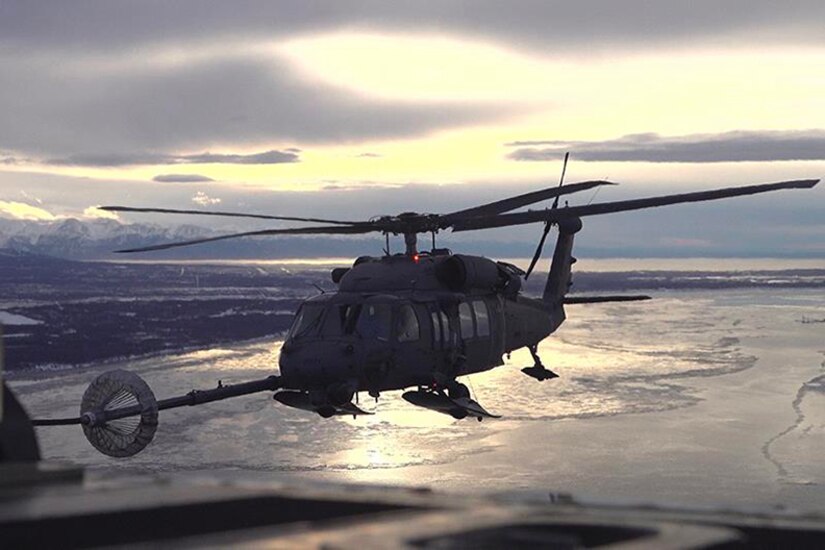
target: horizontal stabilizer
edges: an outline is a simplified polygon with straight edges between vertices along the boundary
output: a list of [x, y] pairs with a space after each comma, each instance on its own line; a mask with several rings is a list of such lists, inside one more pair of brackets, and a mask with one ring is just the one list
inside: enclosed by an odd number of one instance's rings
[[566, 296], [562, 299], [564, 304], [587, 304], [596, 303], [619, 302], [641, 301], [653, 299], [649, 296], [643, 295], [613, 295], [611, 296]]

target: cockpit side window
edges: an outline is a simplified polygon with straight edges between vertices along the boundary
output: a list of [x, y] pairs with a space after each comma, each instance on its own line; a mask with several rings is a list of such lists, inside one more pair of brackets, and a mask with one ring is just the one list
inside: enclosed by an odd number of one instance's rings
[[469, 303], [465, 302], [461, 302], [458, 308], [459, 312], [460, 330], [462, 339], [470, 339], [474, 337], [474, 327], [472, 311]]
[[292, 326], [287, 336], [287, 340], [298, 339], [317, 333], [324, 309], [322, 305], [314, 304], [306, 304], [301, 307], [296, 316]]
[[375, 339], [383, 341], [389, 341], [391, 326], [391, 306], [387, 303], [367, 303], [362, 306], [361, 312], [358, 316], [355, 328], [356, 333], [362, 337], [368, 339]]
[[336, 304], [329, 306], [322, 331], [323, 336], [335, 336], [348, 335], [354, 333], [356, 321], [361, 308], [361, 304]]
[[408, 304], [404, 304], [399, 308], [396, 326], [397, 328], [398, 341], [402, 342], [417, 341], [420, 337], [420, 328], [418, 319], [412, 306]]

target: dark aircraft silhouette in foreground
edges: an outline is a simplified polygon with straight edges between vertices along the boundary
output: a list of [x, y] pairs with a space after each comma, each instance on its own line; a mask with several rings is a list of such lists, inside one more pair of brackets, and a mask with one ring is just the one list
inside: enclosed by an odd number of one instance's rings
[[[94, 380], [83, 395], [79, 417], [35, 421], [36, 425], [80, 424], [92, 445], [109, 456], [132, 456], [144, 448], [154, 437], [160, 410], [205, 403], [256, 392], [274, 391], [274, 399], [285, 405], [314, 412], [323, 417], [369, 414], [352, 401], [363, 391], [377, 399], [381, 392], [413, 388], [402, 395], [408, 402], [461, 419], [495, 417], [474, 400], [459, 377], [502, 366], [502, 356], [523, 347], [529, 350], [535, 363], [521, 371], [540, 381], [558, 376], [544, 366], [537, 353], [538, 344], [563, 324], [566, 304], [643, 300], [648, 296], [569, 296], [574, 239], [585, 217], [690, 202], [698, 202], [781, 190], [813, 188], [820, 180], [799, 180], [587, 205], [558, 207], [559, 197], [612, 183], [605, 181], [591, 181], [550, 188], [447, 214], [422, 214], [410, 212], [363, 221], [349, 221], [222, 212], [112, 206], [102, 208], [108, 211], [211, 215], [322, 223], [327, 225], [246, 232], [119, 251], [126, 253], [160, 250], [246, 236], [297, 234], [362, 234], [374, 232], [405, 236], [406, 252], [390, 255], [389, 246], [382, 257], [360, 256], [351, 267], [334, 269], [331, 275], [339, 290], [310, 298], [300, 306], [281, 350], [279, 375], [157, 401], [147, 384], [134, 373], [120, 370], [103, 373]], [[528, 224], [544, 223], [542, 236], [527, 272], [511, 264], [477, 256], [457, 254], [435, 247], [435, 233], [448, 228], [455, 232]], [[542, 252], [544, 242], [552, 226], [559, 228], [550, 270], [541, 298], [530, 298], [521, 293], [522, 278], [527, 279]], [[418, 251], [417, 235], [432, 233], [433, 249]], [[513, 211], [552, 198], [552, 208], [517, 212]]]

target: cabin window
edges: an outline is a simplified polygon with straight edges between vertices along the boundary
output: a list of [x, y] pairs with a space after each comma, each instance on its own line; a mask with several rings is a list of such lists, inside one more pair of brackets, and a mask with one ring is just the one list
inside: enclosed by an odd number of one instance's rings
[[490, 325], [488, 309], [486, 303], [482, 300], [477, 300], [472, 302], [473, 309], [475, 314], [476, 322], [476, 332], [479, 337], [485, 337], [490, 335]]
[[449, 345], [451, 341], [449, 320], [447, 316], [443, 311], [439, 310], [438, 314], [441, 321], [441, 330], [442, 340], [445, 344]]
[[286, 340], [297, 339], [316, 333], [319, 327], [324, 307], [316, 304], [304, 305], [299, 309]]
[[441, 324], [438, 312], [434, 311], [431, 312], [433, 347], [435, 348], [439, 347], [443, 339], [442, 334]]
[[465, 302], [461, 302], [459, 305], [459, 318], [461, 335], [463, 339], [468, 339], [473, 338], [474, 334], [473, 319], [471, 308], [469, 303]]
[[399, 310], [397, 321], [397, 327], [398, 341], [401, 342], [415, 341], [419, 339], [420, 335], [420, 329], [418, 320], [415, 311], [411, 305], [405, 304]]
[[391, 324], [391, 309], [390, 304], [377, 304], [364, 304], [356, 324], [356, 330], [358, 334], [364, 338], [385, 341], [389, 341]]

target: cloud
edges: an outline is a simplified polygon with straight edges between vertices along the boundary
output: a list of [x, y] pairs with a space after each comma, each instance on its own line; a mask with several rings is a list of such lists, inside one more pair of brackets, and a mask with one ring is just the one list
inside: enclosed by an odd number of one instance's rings
[[29, 201], [32, 202], [36, 203], [38, 205], [42, 205], [43, 201], [39, 198], [30, 194], [26, 190], [22, 189], [20, 191], [20, 195]]
[[526, 161], [548, 161], [561, 159], [568, 150], [577, 161], [615, 161], [703, 163], [724, 162], [810, 160], [825, 160], [825, 130], [808, 130], [804, 131], [736, 131], [717, 134], [700, 134], [670, 137], [649, 133], [627, 135], [617, 139], [601, 141], [515, 141], [506, 145], [519, 147], [507, 156], [513, 160]]
[[192, 202], [201, 206], [207, 206], [221, 203], [223, 201], [219, 198], [211, 197], [202, 191], [198, 191], [192, 198]]
[[0, 200], [0, 214], [8, 216], [16, 219], [27, 220], [54, 220], [59, 218], [50, 212], [44, 209], [21, 202]]
[[17, 50], [63, 48], [74, 50], [137, 50], [148, 44], [201, 40], [205, 37], [214, 42], [227, 41], [242, 36], [275, 41], [298, 35], [347, 28], [391, 29], [412, 32], [435, 29], [516, 43], [540, 49], [593, 50], [620, 43], [648, 49], [665, 41], [677, 44], [717, 37], [730, 43], [733, 39], [763, 45], [769, 42], [784, 44], [805, 42], [821, 44], [825, 36], [821, 31], [825, 8], [821, 0], [794, 0], [782, 3], [769, 0], [727, 0], [720, 5], [717, 0], [695, 0], [691, 2], [652, 2], [648, 0], [626, 0], [622, 2], [547, 0], [522, 0], [515, 5], [497, 0], [435, 0], [403, 3], [368, 0], [342, 0], [323, 4], [323, 9], [307, 9], [306, 0], [250, 0], [242, 3], [178, 0], [173, 3], [154, 3], [149, 6], [138, 3], [114, 0], [107, 2], [71, 2], [52, 1], [4, 3], [4, 13], [0, 20], [0, 41], [17, 46]]
[[97, 206], [89, 206], [83, 210], [82, 216], [85, 218], [94, 219], [102, 219], [121, 220], [117, 213], [99, 209]]
[[713, 249], [715, 243], [713, 241], [706, 239], [675, 237], [665, 237], [659, 239], [658, 242], [660, 245], [678, 248], [695, 248], [711, 250]]
[[[223, 154], [207, 153], [183, 155], [154, 154], [150, 153], [120, 154], [86, 154], [72, 155], [62, 158], [48, 159], [44, 163], [53, 165], [115, 167], [119, 166], [142, 165], [170, 165], [218, 163], [227, 164], [273, 164], [299, 162], [299, 157], [296, 153], [271, 150], [265, 152], [246, 155], [240, 154]], [[154, 181], [215, 181], [205, 176], [171, 175], [166, 176], [162, 175], [156, 177]], [[157, 179], [160, 178], [190, 178], [193, 177], [200, 179]]]
[[357, 155], [356, 154], [356, 158], [380, 158], [384, 156], [380, 154], [372, 152], [365, 152]]
[[152, 181], [164, 183], [183, 183], [206, 182], [216, 181], [209, 177], [197, 174], [162, 174], [154, 177]]
[[208, 56], [170, 67], [112, 54], [111, 66], [99, 67], [94, 53], [82, 52], [78, 59], [58, 50], [41, 56], [7, 53], [0, 37], [0, 74], [5, 75], [0, 89], [0, 104], [12, 106], [0, 112], [0, 149], [16, 151], [25, 156], [51, 159], [50, 164], [108, 166], [218, 162], [255, 163], [297, 162], [298, 151], [273, 149], [256, 155], [210, 154], [176, 156], [162, 151], [187, 151], [258, 146], [262, 143], [341, 143], [360, 140], [416, 136], [473, 122], [498, 120], [515, 112], [517, 105], [495, 108], [475, 103], [378, 101], [333, 86], [316, 83], [283, 58], [240, 50], [223, 55]]
[[[682, 3], [629, 0], [622, 2], [523, 0], [515, 7], [498, 0], [397, 2], [346, 0], [325, 4], [323, 9], [307, 9], [305, 0], [251, 0], [241, 4], [184, 0], [146, 5], [124, 1], [44, 2], [3, 2], [0, 11], [0, 104], [9, 106], [0, 113], [0, 147], [20, 152], [18, 159], [30, 157], [66, 159], [144, 151], [193, 151], [238, 145], [258, 147], [263, 143], [278, 147], [283, 143], [335, 143], [419, 136], [439, 130], [494, 121], [529, 109], [516, 101], [494, 106], [462, 102], [375, 101], [353, 92], [314, 81], [305, 72], [277, 55], [273, 46], [295, 38], [345, 31], [413, 35], [419, 32], [492, 43], [556, 58], [596, 56], [622, 48], [648, 53], [664, 44], [680, 50], [695, 44], [733, 48], [824, 44], [821, 22], [825, 17], [825, 3], [815, 0], [781, 3], [764, 0], [728, 0], [722, 8], [713, 0]], [[0, 155], [0, 162], [13, 162], [16, 157]]]
[[362, 191], [366, 189], [398, 189], [404, 187], [404, 184], [382, 183], [371, 183], [367, 182], [365, 183], [335, 184], [328, 184], [322, 187], [322, 190], [327, 191]]
[[191, 155], [184, 157], [186, 163], [212, 163], [235, 164], [272, 164], [298, 162], [299, 158], [297, 154], [290, 152], [283, 152], [275, 150], [272, 150], [261, 153], [248, 155], [232, 154], [218, 154], [206, 153], [198, 155]]

